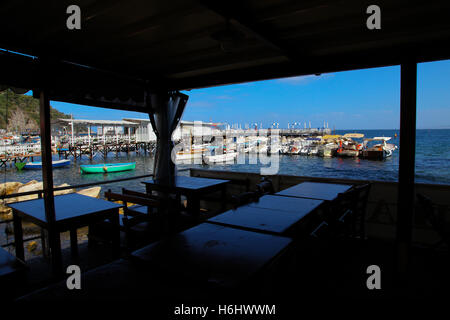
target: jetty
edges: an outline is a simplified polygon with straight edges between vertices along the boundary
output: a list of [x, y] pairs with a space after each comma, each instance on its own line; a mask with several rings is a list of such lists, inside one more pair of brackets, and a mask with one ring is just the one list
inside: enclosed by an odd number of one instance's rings
[[133, 152], [136, 154], [142, 154], [153, 153], [155, 149], [155, 142], [111, 142], [106, 144], [97, 143], [93, 143], [88, 145], [79, 144], [73, 145], [69, 144], [68, 146], [58, 147], [57, 151], [59, 158], [66, 158], [72, 157], [75, 161], [80, 159], [84, 156], [92, 160], [96, 155], [100, 155], [106, 159], [110, 153], [114, 153], [117, 157], [121, 153], [126, 153], [127, 155]]
[[20, 162], [34, 161], [35, 156], [36, 157], [40, 157], [42, 155], [39, 153], [35, 153], [31, 154], [25, 154], [5, 155], [1, 155], [0, 153], [0, 167], [6, 167], [9, 165], [8, 164], [12, 167], [15, 163]]

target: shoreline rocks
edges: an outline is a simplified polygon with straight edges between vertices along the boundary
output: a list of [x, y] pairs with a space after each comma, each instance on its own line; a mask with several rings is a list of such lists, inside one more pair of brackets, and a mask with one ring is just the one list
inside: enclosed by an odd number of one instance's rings
[[17, 182], [7, 182], [5, 183], [1, 183], [0, 186], [0, 196], [8, 195], [13, 193], [17, 190], [22, 186], [23, 186], [23, 183]]

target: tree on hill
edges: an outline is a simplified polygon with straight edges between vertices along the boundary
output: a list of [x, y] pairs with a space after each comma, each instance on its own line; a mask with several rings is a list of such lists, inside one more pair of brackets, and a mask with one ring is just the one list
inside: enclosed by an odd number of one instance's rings
[[[0, 129], [5, 129], [11, 131], [23, 132], [29, 130], [34, 131], [39, 128], [39, 100], [27, 95], [17, 94], [8, 89], [4, 91], [0, 92]], [[70, 115], [65, 114], [51, 107], [50, 114], [52, 119], [65, 118], [70, 118]]]
[[15, 109], [11, 114], [11, 115], [8, 120], [7, 131], [18, 132], [32, 131], [36, 131], [39, 127], [36, 122], [32, 120], [28, 117], [26, 115], [21, 109]]

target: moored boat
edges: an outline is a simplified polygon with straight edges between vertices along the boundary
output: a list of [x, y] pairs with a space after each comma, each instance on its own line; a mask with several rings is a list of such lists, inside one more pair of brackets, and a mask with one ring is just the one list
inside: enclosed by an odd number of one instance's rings
[[180, 151], [175, 154], [175, 158], [174, 160], [176, 164], [190, 164], [196, 160], [197, 160], [198, 163], [201, 163], [203, 155], [207, 152], [207, 148], [197, 148], [193, 149]]
[[[337, 150], [336, 151], [336, 155], [339, 157], [357, 157], [360, 155], [362, 148], [362, 144], [359, 143], [354, 141], [350, 138], [347, 137], [346, 140], [339, 140], [339, 146]], [[351, 136], [359, 138], [362, 134], [345, 134], [348, 136], [352, 135]]]
[[325, 157], [333, 157], [336, 153], [337, 150], [339, 146], [337, 144], [333, 143], [329, 143], [323, 146], [323, 151], [322, 156]]
[[237, 152], [228, 152], [223, 154], [204, 156], [203, 158], [204, 162], [208, 164], [217, 163], [225, 163], [234, 161], [237, 158], [238, 154]]
[[[374, 138], [364, 140], [363, 149], [361, 156], [366, 159], [377, 160], [382, 160], [393, 155], [393, 151], [397, 149], [397, 145], [385, 143], [391, 139], [390, 137], [376, 137]], [[381, 142], [381, 143], [370, 146], [370, 143], [375, 141], [376, 142]]]
[[[15, 165], [18, 170], [25, 169], [42, 169], [42, 162], [26, 162], [28, 163], [21, 162], [17, 162]], [[55, 168], [63, 167], [67, 166], [72, 162], [69, 160], [63, 159], [65, 160], [58, 160], [52, 161], [52, 167]]]
[[84, 165], [80, 165], [80, 172], [83, 173], [103, 173], [118, 172], [123, 171], [134, 170], [136, 166], [136, 163], [113, 163], [109, 164], [104, 164]]

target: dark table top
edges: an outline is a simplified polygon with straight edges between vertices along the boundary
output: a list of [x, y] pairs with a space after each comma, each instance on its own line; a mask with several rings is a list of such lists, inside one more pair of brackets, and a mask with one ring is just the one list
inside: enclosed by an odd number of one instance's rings
[[304, 182], [279, 192], [275, 195], [294, 197], [305, 198], [318, 199], [330, 201], [336, 199], [339, 193], [343, 193], [347, 191], [353, 187], [352, 185], [340, 184], [325, 183], [311, 182]]
[[[208, 188], [226, 184], [230, 181], [228, 180], [215, 179], [195, 177], [183, 176], [175, 176], [175, 188], [182, 190], [189, 191], [201, 191]], [[141, 183], [148, 184], [156, 185], [165, 186], [163, 185], [157, 184], [154, 180], [146, 180]]]
[[248, 231], [207, 223], [202, 224], [133, 252], [132, 258], [141, 264], [152, 265], [166, 271], [170, 270], [173, 274], [199, 278], [213, 284], [229, 287], [247, 280], [257, 272], [263, 270], [265, 266], [278, 257], [288, 246], [292, 240], [288, 238]]
[[236, 210], [231, 210], [216, 216], [208, 220], [207, 222], [223, 224], [232, 227], [239, 227], [251, 230], [273, 233], [282, 235], [285, 234], [296, 225], [301, 222], [304, 217], [316, 209], [323, 201], [307, 199], [300, 199], [305, 204], [302, 206], [298, 206], [295, 211], [283, 211], [275, 209], [246, 206], [240, 207]]
[[275, 195], [267, 195], [260, 198], [257, 202], [253, 202], [249, 204], [250, 207], [270, 209], [280, 211], [299, 213], [303, 213], [306, 214], [312, 211], [322, 204], [324, 200], [310, 199], [290, 197], [282, 197]]
[[[75, 193], [60, 195], [54, 197], [55, 209], [55, 217], [57, 222], [68, 220], [97, 213], [114, 209], [121, 208], [122, 205], [104, 200], [91, 197]], [[32, 219], [46, 223], [44, 199], [35, 199], [11, 204], [7, 205], [25, 216], [32, 218]]]

